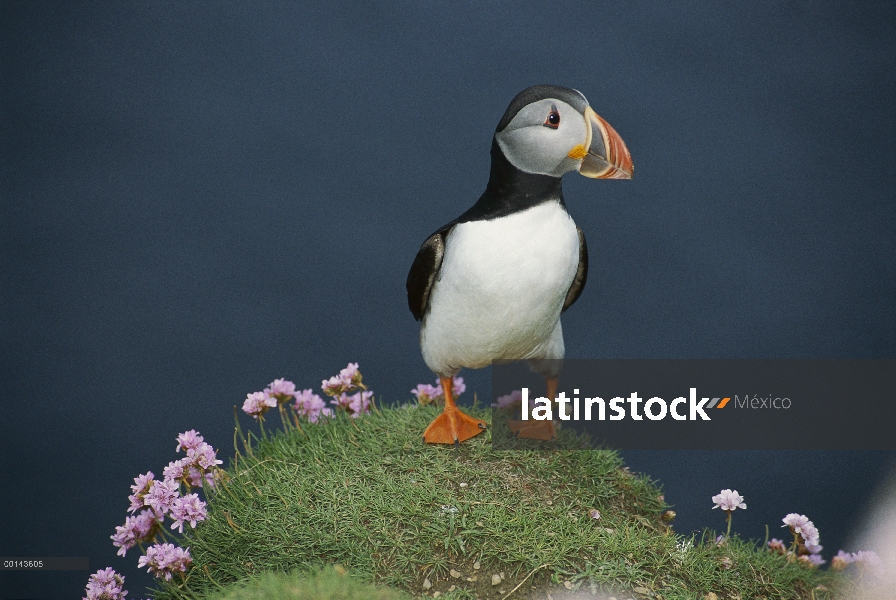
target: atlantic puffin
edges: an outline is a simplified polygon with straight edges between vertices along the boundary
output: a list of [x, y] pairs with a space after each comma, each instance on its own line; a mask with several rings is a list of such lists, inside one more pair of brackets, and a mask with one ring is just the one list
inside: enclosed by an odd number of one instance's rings
[[[406, 284], [409, 308], [416, 320], [421, 321], [420, 340], [424, 362], [439, 377], [444, 393], [444, 411], [424, 430], [425, 443], [456, 445], [482, 432], [487, 424], [458, 410], [452, 395], [452, 379], [462, 368], [479, 369], [497, 360], [529, 360], [532, 368], [546, 378], [548, 398], [555, 398], [559, 373], [556, 360], [565, 357], [560, 315], [578, 299], [586, 283], [588, 260], [585, 238], [567, 211], [562, 194], [561, 177], [572, 170], [592, 179], [632, 179], [634, 169], [630, 153], [616, 131], [592, 110], [582, 92], [550, 84], [526, 88], [513, 98], [496, 128], [492, 142], [490, 175], [485, 191], [469, 210], [439, 229], [423, 243], [411, 267]], [[551, 420], [517, 424], [515, 429], [521, 437], [550, 439], [556, 434]]]

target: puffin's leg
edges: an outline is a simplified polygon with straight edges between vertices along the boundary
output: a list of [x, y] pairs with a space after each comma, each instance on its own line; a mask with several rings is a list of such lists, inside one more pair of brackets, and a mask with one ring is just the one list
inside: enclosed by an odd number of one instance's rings
[[441, 377], [440, 381], [444, 392], [445, 403], [443, 411], [427, 428], [424, 433], [423, 438], [426, 443], [437, 444], [457, 444], [475, 436], [482, 432], [486, 427], [486, 423], [480, 420], [472, 418], [457, 408], [453, 396], [453, 377]]
[[[508, 421], [508, 425], [512, 432], [517, 433], [517, 438], [529, 438], [550, 441], [556, 438], [556, 429], [553, 420], [545, 420], [543, 421]], [[553, 406], [558, 386], [558, 378], [546, 378], [547, 396], [552, 404], [552, 412], [556, 407]]]

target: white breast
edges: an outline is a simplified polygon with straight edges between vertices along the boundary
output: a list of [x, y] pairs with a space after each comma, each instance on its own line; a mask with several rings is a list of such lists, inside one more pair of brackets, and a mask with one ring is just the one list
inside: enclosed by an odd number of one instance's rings
[[541, 204], [521, 212], [488, 221], [475, 221], [459, 224], [449, 233], [441, 270], [430, 294], [430, 310], [421, 327], [421, 346], [425, 363], [440, 376], [452, 375], [462, 368], [481, 368], [498, 359], [563, 358], [564, 352], [560, 314], [565, 297], [577, 270], [579, 258], [579, 242], [575, 223], [558, 201]]

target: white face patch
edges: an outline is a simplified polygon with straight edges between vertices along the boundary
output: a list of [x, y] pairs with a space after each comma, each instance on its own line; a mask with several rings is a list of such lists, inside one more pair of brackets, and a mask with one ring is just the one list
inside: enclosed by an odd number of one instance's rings
[[[558, 177], [567, 172], [578, 169], [580, 161], [569, 157], [568, 153], [577, 145], [586, 143], [587, 127], [584, 116], [567, 103], [554, 99], [546, 99], [524, 106], [503, 130], [496, 134], [497, 141], [506, 158], [517, 168], [528, 173], [549, 175]], [[553, 108], [557, 110], [561, 120], [556, 128], [544, 125]]]

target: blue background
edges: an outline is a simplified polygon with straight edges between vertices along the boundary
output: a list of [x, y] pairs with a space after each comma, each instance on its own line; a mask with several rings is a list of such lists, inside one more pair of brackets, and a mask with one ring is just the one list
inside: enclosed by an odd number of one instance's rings
[[[407, 402], [412, 386], [433, 380], [418, 352], [418, 327], [405, 305], [405, 275], [422, 240], [473, 204], [487, 182], [491, 134], [512, 96], [530, 84], [553, 83], [577, 88], [626, 141], [638, 170], [633, 182], [592, 181], [571, 174], [564, 182], [568, 209], [587, 236], [592, 261], [588, 287], [564, 319], [568, 356], [583, 358], [896, 358], [896, 128], [894, 122], [896, 7], [892, 2], [641, 2], [635, 6], [562, 2], [222, 3], [50, 3], [0, 2], [0, 333], [0, 394], [3, 399], [0, 477], [0, 556], [90, 556], [92, 572], [108, 565], [125, 574], [132, 599], [152, 580], [136, 570], [136, 553], [117, 558], [109, 537], [124, 520], [131, 478], [174, 460], [176, 433], [196, 427], [226, 458], [232, 451], [233, 406], [280, 376], [306, 389], [355, 360], [382, 402]], [[806, 513], [819, 528], [827, 559], [843, 546], [893, 460], [893, 453], [629, 452], [628, 464], [659, 479], [679, 514], [678, 532], [725, 525], [709, 498], [725, 487], [744, 494], [749, 510], [736, 515], [734, 531], [759, 539], [789, 511]], [[1, 597], [75, 597], [83, 592], [88, 572], [0, 573]], [[464, 371], [470, 392], [489, 393], [489, 374]]]

